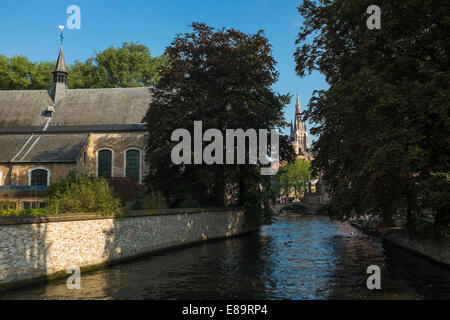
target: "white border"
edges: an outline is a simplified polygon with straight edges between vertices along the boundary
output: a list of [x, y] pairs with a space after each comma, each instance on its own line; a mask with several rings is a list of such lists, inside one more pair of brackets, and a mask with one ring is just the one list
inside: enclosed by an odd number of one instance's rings
[[133, 150], [139, 151], [139, 173], [139, 179], [138, 183], [141, 184], [142, 184], [142, 165], [143, 161], [142, 157], [143, 153], [141, 149], [136, 147], [132, 147], [125, 149], [123, 153], [124, 161], [123, 172], [123, 176], [126, 177], [126, 155], [128, 151]]
[[34, 168], [30, 168], [27, 172], [28, 178], [28, 186], [31, 186], [31, 175], [32, 171], [40, 169], [47, 171], [47, 186], [50, 186], [50, 184], [51, 170], [47, 168], [43, 167], [32, 167]]
[[98, 149], [96, 153], [96, 169], [95, 176], [98, 177], [99, 177], [98, 173], [99, 165], [99, 152], [103, 150], [106, 150], [111, 151], [111, 178], [114, 177], [114, 161], [115, 151], [111, 148], [107, 147], [103, 147], [99, 149]]

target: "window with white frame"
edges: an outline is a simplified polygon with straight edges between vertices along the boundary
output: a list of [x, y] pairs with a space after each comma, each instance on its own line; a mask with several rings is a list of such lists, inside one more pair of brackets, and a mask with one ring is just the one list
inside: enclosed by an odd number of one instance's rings
[[28, 175], [29, 185], [32, 186], [49, 186], [50, 182], [50, 170], [46, 168], [33, 168], [28, 171]]

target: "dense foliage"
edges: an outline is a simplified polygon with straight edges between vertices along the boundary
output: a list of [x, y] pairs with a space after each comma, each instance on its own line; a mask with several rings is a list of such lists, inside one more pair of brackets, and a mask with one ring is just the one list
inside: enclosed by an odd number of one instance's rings
[[[185, 127], [194, 137], [193, 130], [194, 121], [203, 120], [203, 132], [212, 127], [220, 130], [225, 137], [225, 129], [263, 129], [279, 128], [286, 125], [283, 118], [283, 106], [290, 101], [290, 96], [276, 94], [271, 87], [278, 80], [278, 74], [274, 67], [276, 63], [271, 53], [271, 47], [261, 30], [255, 34], [246, 34], [233, 29], [224, 29], [216, 30], [201, 23], [192, 23], [193, 32], [177, 36], [165, 52], [170, 63], [160, 69], [161, 79], [152, 90], [153, 99], [145, 119], [149, 130], [149, 137], [146, 155], [150, 170], [147, 183], [162, 191], [171, 206], [176, 206], [187, 200], [202, 206], [245, 205], [250, 198], [254, 200], [258, 211], [265, 207], [266, 191], [270, 178], [260, 175], [259, 166], [253, 165], [220, 165], [216, 164], [176, 165], [171, 162], [171, 150], [177, 144], [171, 141], [171, 134], [176, 129]], [[292, 158], [293, 151], [286, 137], [280, 137], [281, 157]]]
[[345, 218], [352, 214], [368, 214], [381, 216], [383, 223], [389, 223], [393, 215], [402, 211], [407, 213], [409, 226], [413, 226], [415, 221], [427, 207], [433, 210], [436, 224], [448, 223], [450, 208], [449, 168], [450, 154], [450, 101], [449, 97], [450, 83], [449, 61], [450, 7], [437, 0], [411, 0], [391, 1], [381, 0], [376, 3], [381, 9], [381, 29], [370, 30], [366, 27], [367, 9], [373, 2], [356, 0], [305, 0], [298, 10], [305, 20], [297, 40], [298, 47], [295, 54], [297, 75], [303, 76], [315, 69], [324, 74], [330, 86], [328, 90], [318, 91], [310, 102], [306, 117], [317, 125], [310, 131], [320, 137], [312, 147], [317, 156], [313, 163], [316, 170], [324, 171], [332, 197], [331, 207], [336, 215]]
[[13, 216], [42, 215], [64, 213], [97, 212], [106, 215], [116, 214], [120, 215], [123, 211], [122, 201], [114, 192], [109, 185], [107, 180], [103, 178], [92, 178], [84, 176], [76, 176], [73, 172], [67, 178], [53, 184], [46, 190], [46, 207], [38, 209], [33, 209], [15, 210], [15, 202], [11, 201], [0, 201], [0, 216]]
[[47, 209], [52, 213], [66, 213], [89, 212], [98, 212], [106, 215], [113, 214], [120, 214], [122, 211], [122, 201], [117, 197], [105, 178], [92, 178], [85, 176], [77, 176], [72, 174], [67, 178], [52, 184], [47, 191], [48, 201]]
[[[112, 46], [99, 53], [96, 53], [84, 62], [77, 61], [69, 67], [68, 88], [109, 88], [150, 86], [155, 84], [159, 80], [158, 68], [167, 63], [167, 59], [164, 55], [155, 57], [152, 57], [149, 49], [145, 46], [141, 44], [124, 42], [121, 47], [116, 48]], [[41, 89], [43, 90], [51, 88], [54, 67], [56, 62], [30, 62], [25, 56], [16, 56], [9, 58], [4, 55], [0, 55], [0, 90], [14, 90]]]
[[168, 208], [168, 205], [166, 200], [163, 196], [161, 192], [151, 189], [146, 192], [142, 194], [138, 195], [134, 203], [132, 204], [131, 209], [134, 210], [138, 210], [159, 209], [163, 209]]
[[83, 62], [76, 61], [70, 68], [68, 83], [69, 87], [74, 88], [102, 88], [135, 87], [150, 86], [157, 83], [159, 76], [157, 69], [161, 66], [167, 64], [167, 59], [164, 55], [156, 57], [152, 57], [149, 49], [145, 46], [140, 44], [124, 42], [120, 48], [109, 47], [101, 53], [96, 53], [90, 58]]
[[302, 195], [308, 192], [309, 184], [311, 180], [311, 163], [301, 158], [297, 158], [294, 163], [288, 164], [281, 166], [279, 171], [274, 180], [274, 190], [276, 194], [280, 194], [282, 196], [291, 197], [295, 197], [296, 199], [300, 199]]
[[54, 69], [55, 63], [49, 62], [39, 62], [33, 63], [23, 56], [16, 56], [9, 58], [4, 55], [0, 55], [0, 90], [17, 90], [40, 89], [47, 89], [51, 88], [52, 80], [53, 77], [52, 72]]
[[42, 215], [65, 213], [69, 213], [92, 212], [119, 216], [123, 213], [129, 210], [165, 209], [169, 206], [161, 193], [151, 189], [137, 195], [135, 200], [125, 208], [123, 202], [110, 186], [107, 179], [103, 178], [93, 178], [85, 176], [78, 176], [72, 172], [67, 178], [53, 184], [49, 188], [46, 192], [46, 206], [38, 209], [28, 209], [16, 210], [16, 202], [12, 201], [0, 201], [0, 216], [19, 216]]

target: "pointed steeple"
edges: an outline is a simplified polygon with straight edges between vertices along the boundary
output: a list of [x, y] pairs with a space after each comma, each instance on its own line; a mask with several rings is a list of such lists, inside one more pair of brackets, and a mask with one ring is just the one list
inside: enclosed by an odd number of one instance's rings
[[61, 45], [60, 49], [55, 67], [54, 72], [63, 72], [67, 73], [67, 67], [65, 61], [63, 50], [63, 48]]
[[62, 45], [60, 49], [55, 67], [53, 74], [53, 80], [52, 87], [50, 92], [53, 102], [55, 102], [60, 99], [65, 95], [67, 89], [67, 78], [68, 74], [66, 65]]
[[308, 141], [309, 139], [307, 131], [307, 127], [306, 123], [307, 122], [303, 123], [301, 115], [301, 107], [300, 102], [299, 95], [297, 92], [297, 97], [295, 109], [295, 119], [294, 121], [295, 125], [293, 133], [295, 137], [294, 142], [295, 146], [294, 146], [297, 155], [300, 155], [306, 158], [309, 158], [309, 154], [308, 152], [309, 146]]
[[297, 136], [298, 127], [297, 126], [298, 121], [297, 120], [297, 116], [294, 121], [294, 135]]
[[296, 109], [295, 115], [296, 121], [296, 128], [299, 130], [303, 130], [303, 124], [301, 118], [301, 107], [300, 102], [299, 95], [297, 92]]
[[296, 109], [296, 114], [300, 114], [301, 112], [301, 107], [300, 103], [299, 94], [297, 93]]

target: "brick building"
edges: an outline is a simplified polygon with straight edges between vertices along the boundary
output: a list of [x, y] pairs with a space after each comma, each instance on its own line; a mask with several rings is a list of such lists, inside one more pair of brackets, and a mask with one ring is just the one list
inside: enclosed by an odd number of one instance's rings
[[141, 184], [147, 170], [144, 164], [144, 155], [146, 136], [146, 126], [141, 122], [152, 99], [148, 88], [80, 89], [68, 89], [67, 84], [68, 73], [63, 51], [61, 47], [53, 74], [53, 84], [49, 90], [24, 90], [0, 91], [0, 198], [19, 199], [24, 207], [30, 206], [26, 202], [28, 193], [32, 203], [38, 197], [38, 193], [54, 182], [67, 176], [71, 170], [93, 177], [128, 177]]

